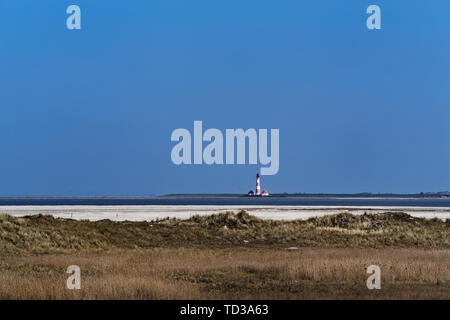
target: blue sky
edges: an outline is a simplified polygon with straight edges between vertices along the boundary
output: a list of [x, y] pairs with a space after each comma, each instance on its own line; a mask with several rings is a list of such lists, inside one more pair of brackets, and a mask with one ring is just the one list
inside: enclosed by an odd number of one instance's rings
[[[280, 128], [280, 169], [277, 175], [262, 177], [263, 188], [273, 192], [412, 192], [450, 190], [450, 40], [450, 2], [445, 0], [423, 1], [260, 1], [208, 0], [121, 1], [1, 0], [0, 6], [0, 196], [48, 195], [138, 195], [209, 192], [245, 192], [254, 187], [254, 174], [259, 170], [257, 165], [176, 166], [171, 161], [171, 132], [177, 128], [193, 129], [193, 120], [202, 120], [204, 128]], [[382, 12], [382, 30], [371, 31], [366, 28], [366, 8], [371, 4], [380, 5]], [[72, 4], [80, 5], [82, 13], [82, 30], [66, 29], [66, 8]]]

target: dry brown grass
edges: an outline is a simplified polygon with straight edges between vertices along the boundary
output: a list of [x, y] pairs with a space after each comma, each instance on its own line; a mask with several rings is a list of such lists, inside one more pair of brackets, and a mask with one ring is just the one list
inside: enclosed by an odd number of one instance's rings
[[[0, 263], [0, 299], [446, 299], [450, 298], [450, 250], [396, 249], [391, 248], [377, 249], [335, 249], [301, 248], [297, 250], [245, 248], [219, 249], [197, 248], [154, 248], [143, 250], [126, 250], [98, 253], [88, 253], [63, 255], [21, 256], [4, 257]], [[66, 290], [66, 268], [73, 264], [80, 265], [82, 274], [82, 290]], [[368, 290], [366, 286], [366, 267], [373, 264], [380, 266], [382, 274], [382, 290]]]
[[[293, 221], [278, 221], [257, 219], [243, 211], [238, 213], [229, 212], [212, 216], [194, 217], [188, 220], [165, 219], [151, 222], [78, 221], [39, 215], [21, 218], [0, 215], [0, 299], [450, 299], [450, 221], [430, 220], [414, 218], [402, 213], [367, 214], [359, 216], [343, 214]], [[82, 290], [68, 290], [66, 268], [71, 264], [80, 265], [82, 272]], [[373, 264], [380, 266], [382, 273], [382, 290], [368, 290], [366, 268]], [[301, 247], [297, 250], [285, 250], [289, 246]]]

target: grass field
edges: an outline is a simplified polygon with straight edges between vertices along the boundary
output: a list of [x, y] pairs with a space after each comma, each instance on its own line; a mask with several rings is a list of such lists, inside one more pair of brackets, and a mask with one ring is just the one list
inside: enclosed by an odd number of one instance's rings
[[[354, 215], [344, 214], [291, 222], [262, 220], [241, 212], [179, 220], [167, 219], [151, 222], [122, 222], [100, 221], [96, 222], [55, 219], [49, 216], [34, 216], [19, 218], [0, 216], [0, 299], [450, 299], [450, 223], [441, 221], [413, 218], [404, 214]], [[81, 290], [68, 290], [65, 285], [69, 275], [65, 272], [68, 265], [78, 265], [81, 269]], [[366, 268], [373, 264], [381, 267], [381, 290], [368, 290]]]

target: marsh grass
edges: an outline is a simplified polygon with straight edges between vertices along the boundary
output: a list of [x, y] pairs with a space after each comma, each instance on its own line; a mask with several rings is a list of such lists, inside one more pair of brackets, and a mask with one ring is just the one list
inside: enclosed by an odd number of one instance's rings
[[[78, 221], [41, 215], [18, 218], [0, 214], [0, 299], [446, 299], [450, 298], [450, 223], [435, 219], [428, 220], [397, 213], [353, 215], [347, 213], [304, 220], [287, 221], [261, 220], [242, 211], [238, 213], [229, 212], [210, 216], [195, 216], [188, 220], [165, 219], [149, 222]], [[68, 290], [66, 268], [71, 264], [80, 265], [82, 272], [82, 290]], [[382, 273], [382, 290], [368, 290], [366, 268], [373, 264], [380, 266]]]
[[[17, 256], [4, 258], [0, 264], [0, 299], [448, 299], [450, 295], [450, 250], [400, 249], [335, 249], [301, 248], [296, 250], [244, 248], [222, 249], [192, 248], [155, 248], [142, 250], [123, 250], [104, 253], [90, 253], [69, 255]], [[381, 267], [382, 290], [368, 290], [366, 286], [366, 269], [371, 263]], [[66, 290], [66, 267], [72, 264], [80, 265], [81, 271], [81, 290]]]

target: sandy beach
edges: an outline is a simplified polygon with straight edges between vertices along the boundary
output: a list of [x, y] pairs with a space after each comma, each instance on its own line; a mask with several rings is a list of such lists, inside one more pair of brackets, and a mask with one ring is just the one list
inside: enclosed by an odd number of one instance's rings
[[429, 218], [450, 219], [450, 207], [444, 207], [361, 207], [339, 206], [341, 207], [322, 206], [209, 206], [175, 205], [171, 206], [149, 205], [98, 206], [84, 205], [72, 205], [68, 206], [0, 206], [0, 214], [6, 214], [18, 217], [28, 215], [47, 214], [60, 218], [69, 218], [79, 220], [85, 220], [96, 221], [106, 219], [114, 221], [150, 221], [168, 217], [182, 219], [188, 219], [194, 215], [208, 215], [228, 211], [239, 212], [242, 208], [252, 215], [263, 219], [286, 220], [303, 219], [347, 212], [357, 215], [365, 213], [377, 213], [389, 211], [394, 212], [405, 212], [412, 216], [417, 217]]

